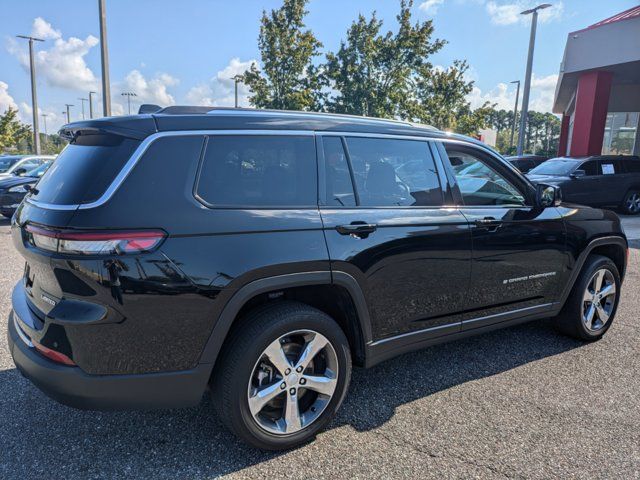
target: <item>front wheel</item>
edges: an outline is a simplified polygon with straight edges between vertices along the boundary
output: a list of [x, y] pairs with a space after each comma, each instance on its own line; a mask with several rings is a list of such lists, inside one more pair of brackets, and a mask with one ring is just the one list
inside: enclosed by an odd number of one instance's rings
[[631, 190], [626, 194], [622, 203], [621, 208], [622, 213], [631, 215], [635, 215], [640, 214], [640, 191], [636, 190]]
[[220, 363], [216, 364], [212, 390], [220, 418], [239, 438], [260, 449], [277, 450], [292, 448], [311, 440], [332, 418], [341, 404], [348, 387], [351, 371], [351, 361], [348, 341], [338, 324], [326, 314], [307, 305], [291, 302], [283, 302], [254, 310], [239, 322], [225, 346]]
[[561, 313], [557, 319], [557, 326], [564, 333], [577, 339], [591, 341], [600, 339], [610, 327], [614, 319], [618, 304], [621, 284], [619, 272], [615, 264], [610, 258], [598, 255], [591, 255], [587, 259], [570, 295], [565, 304]]

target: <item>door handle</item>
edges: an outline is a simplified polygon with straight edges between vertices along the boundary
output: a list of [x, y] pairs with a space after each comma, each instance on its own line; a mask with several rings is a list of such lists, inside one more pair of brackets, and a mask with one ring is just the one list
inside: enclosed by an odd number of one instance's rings
[[362, 238], [366, 238], [370, 234], [376, 231], [378, 225], [374, 224], [370, 224], [360, 221], [355, 221], [350, 224], [336, 226], [335, 228], [338, 233], [342, 235], [349, 235], [355, 237]]
[[486, 218], [474, 220], [475, 226], [484, 229], [491, 233], [496, 232], [502, 225], [502, 221], [498, 220], [493, 217], [484, 217]]

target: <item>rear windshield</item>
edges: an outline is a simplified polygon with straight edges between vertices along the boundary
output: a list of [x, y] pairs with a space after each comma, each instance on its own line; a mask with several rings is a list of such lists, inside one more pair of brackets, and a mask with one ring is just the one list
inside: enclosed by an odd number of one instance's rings
[[106, 190], [120, 171], [140, 142], [136, 140], [125, 138], [121, 136], [105, 134], [92, 134], [90, 135], [80, 135], [65, 148], [38, 182], [37, 193], [32, 198], [42, 202], [61, 205], [87, 203], [97, 200]]
[[574, 160], [553, 159], [545, 162], [541, 164], [533, 169], [529, 171], [529, 174], [550, 175], [566, 175], [571, 173], [578, 163]]

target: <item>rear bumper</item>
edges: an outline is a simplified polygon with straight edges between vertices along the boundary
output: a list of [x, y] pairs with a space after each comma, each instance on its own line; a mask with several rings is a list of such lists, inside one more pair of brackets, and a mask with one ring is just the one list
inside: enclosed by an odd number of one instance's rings
[[22, 330], [18, 333], [20, 321], [12, 310], [10, 315], [8, 329], [8, 344], [15, 364], [22, 374], [30, 380], [47, 395], [59, 402], [72, 407], [89, 410], [139, 410], [196, 406], [199, 403], [206, 388], [211, 370], [211, 365], [199, 365], [191, 370], [175, 372], [129, 375], [88, 375], [78, 367], [71, 367], [54, 363], [41, 355], [27, 343], [29, 340]]

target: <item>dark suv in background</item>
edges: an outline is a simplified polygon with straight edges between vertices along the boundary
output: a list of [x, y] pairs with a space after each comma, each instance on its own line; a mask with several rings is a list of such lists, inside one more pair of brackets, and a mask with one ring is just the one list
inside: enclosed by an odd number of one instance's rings
[[92, 409], [140, 409], [197, 405], [210, 386], [220, 417], [229, 428], [252, 445], [267, 449], [287, 449], [310, 439], [331, 420], [347, 392], [352, 365], [368, 367], [404, 352], [542, 317], [555, 317], [561, 331], [586, 341], [599, 339], [613, 323], [629, 251], [618, 217], [611, 212], [561, 203], [557, 187], [533, 184], [491, 150], [475, 140], [399, 122], [336, 115], [233, 109], [173, 107], [151, 114], [86, 121], [67, 125], [62, 132], [71, 142], [17, 210], [12, 222], [13, 243], [26, 260], [24, 276], [13, 291], [8, 343], [17, 367], [49, 396], [73, 407]]
[[560, 186], [562, 190], [563, 198], [568, 201], [596, 207], [610, 207], [618, 209], [623, 213], [633, 215], [640, 214], [640, 158], [636, 156], [591, 156], [589, 157], [562, 157], [549, 160], [529, 172], [527, 176], [534, 183], [542, 183]]

